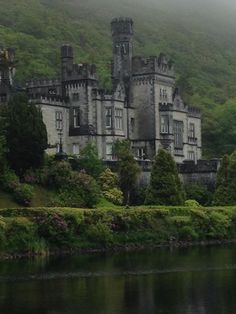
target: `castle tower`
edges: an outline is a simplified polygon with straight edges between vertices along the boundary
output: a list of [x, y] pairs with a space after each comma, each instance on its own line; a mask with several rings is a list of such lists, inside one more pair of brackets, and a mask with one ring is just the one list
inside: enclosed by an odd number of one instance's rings
[[66, 96], [65, 90], [65, 86], [64, 86], [67, 79], [68, 74], [72, 72], [73, 70], [73, 49], [71, 45], [69, 45], [63, 44], [61, 48], [61, 71], [62, 89], [62, 96]]
[[116, 18], [112, 20], [111, 24], [113, 44], [113, 62], [112, 77], [114, 81], [119, 80], [124, 80], [130, 77], [132, 68], [133, 44], [132, 45], [133, 29], [133, 22], [131, 18]]

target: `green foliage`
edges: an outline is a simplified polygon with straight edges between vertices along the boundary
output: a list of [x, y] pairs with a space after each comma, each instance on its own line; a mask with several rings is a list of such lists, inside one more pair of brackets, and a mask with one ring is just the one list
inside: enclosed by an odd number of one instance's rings
[[191, 200], [195, 200], [200, 204], [204, 206], [210, 205], [212, 203], [212, 199], [213, 197], [212, 192], [209, 191], [206, 186], [196, 183], [194, 184], [189, 184], [185, 186], [186, 198]]
[[147, 191], [146, 200], [145, 199], [146, 204], [171, 205], [179, 205], [183, 204], [184, 200], [184, 194], [183, 190], [178, 174], [176, 165], [170, 153], [164, 149], [160, 149], [155, 159], [152, 169], [151, 174], [151, 178], [149, 187]]
[[37, 240], [37, 236], [36, 229], [37, 231], [37, 226], [27, 218], [23, 217], [14, 217], [12, 218], [8, 218], [6, 221], [6, 231], [5, 233], [7, 241], [6, 242], [5, 247], [8, 251], [13, 252], [19, 252], [23, 253], [31, 251], [31, 245]]
[[4, 252], [13, 253], [21, 253], [34, 252], [43, 253], [57, 249], [63, 250], [64, 248], [73, 250], [83, 248], [104, 248], [113, 246], [124, 247], [128, 245], [139, 246], [165, 244], [182, 241], [201, 241], [229, 239], [236, 239], [235, 225], [236, 221], [236, 207], [226, 208], [204, 208], [170, 207], [154, 208], [140, 207], [127, 210], [123, 208], [116, 208], [107, 210], [101, 209], [95, 209], [91, 210], [85, 209], [57, 208], [36, 208], [0, 209], [0, 253]]
[[49, 161], [47, 165], [43, 168], [39, 175], [41, 184], [48, 187], [56, 192], [51, 199], [49, 203], [50, 206], [75, 207], [94, 207], [99, 201], [100, 195], [100, 191], [98, 185], [93, 177], [89, 175], [84, 171], [73, 171], [71, 166], [69, 162], [65, 161]]
[[47, 147], [47, 137], [46, 128], [43, 122], [40, 110], [34, 105], [28, 103], [26, 97], [20, 94], [14, 97], [4, 109], [2, 112], [4, 119], [4, 130], [6, 135], [7, 155], [7, 159], [10, 167], [18, 174], [22, 176], [26, 170], [31, 168], [35, 169], [40, 167], [42, 165], [44, 156], [44, 151]]
[[189, 199], [185, 201], [184, 205], [188, 207], [195, 208], [200, 208], [201, 206], [196, 200], [192, 199]]
[[34, 189], [31, 185], [27, 184], [20, 184], [18, 185], [17, 185], [14, 191], [13, 195], [14, 199], [19, 205], [30, 206], [31, 204], [32, 199], [34, 195]]
[[123, 201], [123, 194], [121, 190], [117, 188], [114, 188], [110, 189], [108, 191], [104, 191], [103, 194], [106, 199], [116, 205], [122, 205]]
[[130, 195], [132, 191], [135, 187], [137, 182], [138, 176], [141, 171], [140, 167], [139, 167], [134, 158], [130, 147], [130, 142], [127, 140], [121, 141], [117, 140], [114, 144], [113, 150], [118, 159], [118, 169], [119, 181], [120, 187], [124, 195], [124, 200], [125, 204], [129, 204], [130, 200]]
[[116, 205], [121, 205], [123, 202], [123, 195], [122, 191], [118, 188], [118, 175], [114, 173], [108, 168], [100, 175], [99, 180], [99, 181], [103, 195], [106, 199]]
[[102, 162], [98, 157], [98, 153], [97, 150], [96, 145], [92, 143], [88, 143], [81, 152], [80, 157], [77, 162], [76, 170], [82, 170], [86, 171], [86, 173], [97, 179], [104, 169]]
[[89, 226], [86, 232], [86, 234], [88, 238], [88, 240], [95, 244], [97, 243], [101, 245], [106, 246], [112, 243], [113, 241], [113, 235], [111, 230], [108, 225], [100, 221], [99, 220], [96, 224], [92, 225]]
[[52, 189], [57, 189], [62, 188], [67, 185], [68, 178], [69, 178], [72, 172], [72, 169], [70, 165], [67, 161], [52, 161], [54, 162], [49, 162], [42, 170], [40, 173], [40, 180], [42, 184]]
[[34, 195], [34, 188], [28, 184], [24, 184], [20, 183], [20, 181], [17, 175], [11, 170], [7, 168], [6, 167], [4, 172], [0, 177], [0, 187], [2, 190], [11, 194], [13, 198], [19, 205], [30, 206], [31, 204], [32, 199]]
[[112, 172], [110, 168], [108, 168], [104, 170], [99, 177], [99, 181], [101, 188], [102, 191], [107, 191], [111, 189], [116, 188], [118, 185], [118, 175], [116, 173]]
[[0, 179], [0, 185], [2, 190], [6, 192], [14, 192], [14, 191], [19, 184], [20, 184], [18, 176], [15, 173], [15, 172], [7, 168], [6, 168], [4, 172], [1, 174]]
[[235, 194], [236, 188], [236, 151], [229, 156], [226, 155], [222, 160], [220, 168], [217, 175], [216, 188], [214, 196], [214, 203], [217, 205], [232, 205], [236, 204], [236, 192]]
[[6, 140], [4, 132], [3, 125], [4, 124], [1, 115], [0, 117], [0, 173], [2, 173], [3, 172], [5, 167], [6, 167], [6, 155], [7, 149], [6, 144]]

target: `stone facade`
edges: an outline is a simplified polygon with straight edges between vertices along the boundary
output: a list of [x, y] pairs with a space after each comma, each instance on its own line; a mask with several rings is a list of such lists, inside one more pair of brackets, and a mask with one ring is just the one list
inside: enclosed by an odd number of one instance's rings
[[199, 111], [184, 104], [175, 85], [175, 76], [173, 64], [163, 53], [158, 57], [152, 57], [146, 58], [133, 56], [133, 21], [129, 18], [113, 19], [111, 24], [113, 44], [112, 84], [113, 88], [111, 92], [99, 89], [96, 74], [96, 66], [87, 64], [74, 64], [72, 47], [64, 44], [61, 49], [61, 77], [56, 79], [31, 81], [27, 83], [27, 90], [31, 101], [41, 108], [44, 121], [47, 127], [49, 143], [48, 151], [54, 153], [58, 149], [60, 138], [63, 143], [63, 149], [66, 153], [78, 155], [87, 142], [95, 142], [98, 148], [99, 156], [105, 160], [113, 160], [112, 143], [117, 139], [127, 139], [131, 141], [134, 154], [138, 159], [153, 159], [161, 145], [170, 150], [177, 162], [181, 163], [185, 160], [191, 160], [195, 162], [201, 158], [201, 117]]

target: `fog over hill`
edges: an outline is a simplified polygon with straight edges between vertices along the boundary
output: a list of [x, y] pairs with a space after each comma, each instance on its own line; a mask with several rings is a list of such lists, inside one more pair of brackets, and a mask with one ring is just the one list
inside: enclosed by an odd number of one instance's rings
[[[59, 48], [62, 43], [71, 43], [75, 49], [75, 57], [77, 62], [92, 62], [97, 64], [99, 77], [102, 85], [110, 86], [110, 63], [112, 56], [110, 26], [110, 22], [113, 17], [124, 16], [132, 17], [135, 23], [135, 33], [134, 38], [135, 54], [156, 55], [162, 52], [168, 54], [175, 63], [178, 84], [182, 90], [185, 100], [202, 108], [203, 112], [203, 130], [205, 151], [207, 155], [216, 156], [226, 152], [230, 152], [236, 148], [236, 127], [233, 122], [227, 129], [223, 120], [224, 115], [228, 114], [227, 118], [236, 121], [236, 77], [236, 4], [234, 0], [145, 0], [19, 0], [0, 1], [0, 44], [16, 48], [18, 61], [17, 78], [18, 82], [23, 82], [27, 79], [45, 76], [56, 76], [59, 72]], [[220, 111], [225, 102], [224, 113]]]

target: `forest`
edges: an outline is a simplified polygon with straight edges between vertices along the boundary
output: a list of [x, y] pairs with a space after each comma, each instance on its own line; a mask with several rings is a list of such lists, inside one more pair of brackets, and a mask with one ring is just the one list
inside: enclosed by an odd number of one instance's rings
[[135, 33], [134, 37], [135, 55], [157, 55], [161, 52], [166, 53], [175, 63], [177, 81], [186, 102], [201, 108], [203, 120], [203, 145], [204, 157], [213, 158], [232, 153], [236, 146], [236, 46], [235, 19], [236, 7], [231, 0], [226, 4], [219, 0], [215, 1], [209, 0], [204, 1], [180, 0], [175, 1], [167, 0], [149, 0], [144, 2], [140, 0], [122, 0], [118, 1], [102, 0], [14, 0], [5, 1], [0, 0], [0, 46], [12, 47], [16, 49], [17, 59], [17, 66], [16, 85], [23, 85], [27, 79], [42, 77], [53, 77], [59, 74], [59, 48], [62, 43], [71, 43], [75, 50], [75, 58], [78, 63], [89, 62], [97, 64], [99, 78], [103, 86], [110, 87], [110, 67], [112, 55], [112, 50], [110, 28], [110, 21], [113, 17], [122, 16], [129, 16], [133, 18], [135, 23]]

